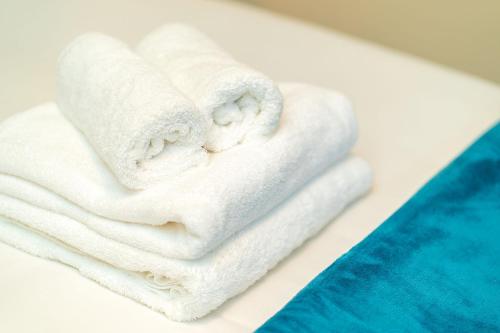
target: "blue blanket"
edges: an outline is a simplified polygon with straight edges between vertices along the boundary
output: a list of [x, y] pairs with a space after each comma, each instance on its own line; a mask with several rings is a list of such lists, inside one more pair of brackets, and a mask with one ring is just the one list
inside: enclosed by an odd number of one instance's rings
[[500, 123], [497, 124], [429, 182], [376, 230], [314, 279], [279, 312], [262, 326], [257, 332], [484, 332], [500, 332]]

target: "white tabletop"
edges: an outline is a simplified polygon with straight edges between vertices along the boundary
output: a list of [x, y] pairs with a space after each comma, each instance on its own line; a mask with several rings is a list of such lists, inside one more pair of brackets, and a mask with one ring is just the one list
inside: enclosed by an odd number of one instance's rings
[[33, 257], [0, 243], [0, 332], [242, 332], [246, 332], [256, 328], [279, 309], [312, 278], [375, 228], [427, 180], [463, 149], [477, 136], [500, 117], [500, 87], [469, 76], [330, 31], [264, 12], [236, 3], [195, 0], [133, 0], [39, 1], [5, 0], [0, 13], [0, 119], [34, 105], [54, 98], [54, 68], [58, 52], [77, 34], [91, 30], [104, 32], [133, 43], [150, 30], [168, 21], [182, 21], [196, 25], [220, 43], [238, 59], [255, 67], [277, 80], [297, 80], [324, 85], [342, 91], [354, 101], [360, 125], [361, 138], [354, 151], [371, 162], [376, 173], [376, 184], [370, 195], [350, 208], [322, 232], [299, 249], [255, 285], [208, 316], [196, 322], [184, 324], [173, 322], [141, 305], [111, 292], [84, 278], [70, 268]]

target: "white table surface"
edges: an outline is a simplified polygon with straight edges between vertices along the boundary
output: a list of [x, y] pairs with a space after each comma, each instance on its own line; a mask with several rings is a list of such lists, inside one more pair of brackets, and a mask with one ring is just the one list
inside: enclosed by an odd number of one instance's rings
[[47, 1], [3, 0], [0, 13], [0, 119], [54, 97], [54, 68], [58, 52], [77, 34], [91, 30], [104, 32], [134, 43], [147, 32], [165, 22], [175, 20], [194, 24], [214, 38], [237, 58], [254, 66], [277, 80], [301, 80], [341, 90], [354, 101], [360, 125], [361, 137], [354, 151], [370, 161], [376, 173], [376, 183], [370, 195], [349, 209], [322, 232], [299, 249], [255, 285], [202, 320], [187, 324], [175, 323], [141, 305], [101, 287], [65, 266], [33, 257], [0, 243], [0, 332], [235, 332], [246, 332], [256, 328], [279, 309], [310, 280], [337, 258], [373, 230], [427, 180], [500, 117], [500, 87], [469, 76], [330, 31], [235, 3], [197, 0], [75, 1], [67, 0]]

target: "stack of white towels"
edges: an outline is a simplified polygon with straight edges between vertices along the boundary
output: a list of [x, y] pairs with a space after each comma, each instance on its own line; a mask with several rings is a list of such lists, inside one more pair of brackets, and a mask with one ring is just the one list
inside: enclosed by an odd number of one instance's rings
[[33, 254], [73, 266], [86, 276], [119, 293], [141, 302], [175, 320], [184, 321], [201, 317], [248, 287], [304, 241], [322, 228], [348, 204], [369, 190], [372, 180], [370, 168], [362, 159], [348, 155], [357, 137], [357, 126], [349, 101], [337, 92], [299, 83], [275, 83], [264, 75], [236, 61], [206, 36], [194, 28], [179, 24], [168, 24], [146, 36], [134, 50], [114, 38], [96, 33], [82, 35], [69, 44], [59, 57], [57, 77], [58, 103], [47, 103], [18, 114], [0, 124], [0, 240]]

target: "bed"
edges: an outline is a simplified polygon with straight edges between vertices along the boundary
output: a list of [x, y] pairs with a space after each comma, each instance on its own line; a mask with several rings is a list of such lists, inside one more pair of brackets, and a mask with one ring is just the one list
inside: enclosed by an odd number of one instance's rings
[[192, 0], [74, 1], [29, 2], [8, 0], [4, 7], [7, 18], [0, 20], [1, 54], [0, 73], [0, 120], [41, 102], [54, 99], [54, 67], [58, 52], [77, 34], [90, 30], [99, 30], [133, 43], [150, 30], [167, 21], [183, 21], [199, 27], [242, 61], [250, 64], [277, 80], [304, 81], [340, 90], [353, 100], [360, 125], [360, 139], [354, 151], [371, 162], [375, 172], [375, 186], [369, 195], [346, 211], [318, 235], [296, 251], [255, 285], [203, 319], [190, 323], [173, 322], [141, 305], [98, 286], [67, 267], [33, 257], [0, 243], [0, 332], [138, 332], [247, 332], [257, 328], [277, 311], [322, 270], [366, 236], [412, 195], [425, 182], [500, 117], [500, 87], [477, 78], [320, 27], [260, 10], [237, 2]]

